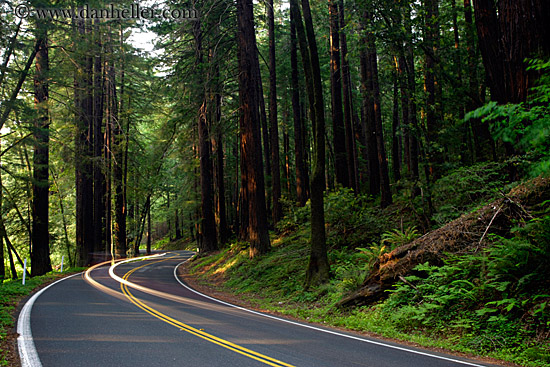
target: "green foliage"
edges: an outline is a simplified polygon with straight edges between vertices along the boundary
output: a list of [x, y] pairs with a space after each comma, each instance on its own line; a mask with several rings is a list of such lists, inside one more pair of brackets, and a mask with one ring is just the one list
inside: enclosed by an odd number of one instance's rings
[[367, 269], [370, 269], [376, 260], [385, 253], [390, 252], [388, 251], [392, 250], [385, 245], [374, 242], [369, 245], [369, 248], [359, 247], [355, 249], [359, 251], [358, 258], [364, 262]]
[[403, 231], [396, 229], [382, 234], [382, 238], [381, 243], [384, 244], [389, 244], [393, 248], [407, 244], [411, 242], [415, 239], [419, 237], [420, 235], [417, 229], [413, 226], [414, 227], [408, 227]]
[[311, 211], [311, 203], [309, 199], [304, 207], [297, 207], [293, 205], [289, 205], [288, 199], [282, 197], [281, 202], [285, 210], [286, 214], [277, 224], [277, 228], [280, 233], [287, 233], [296, 230], [298, 227], [308, 223]]
[[[379, 240], [380, 236], [387, 224], [380, 216], [380, 210], [370, 205], [367, 195], [357, 195], [351, 190], [344, 187], [336, 191], [325, 193], [325, 216], [327, 236], [327, 244], [329, 248], [340, 249], [353, 249]], [[277, 231], [284, 236], [299, 230], [304, 231], [307, 236], [310, 229], [310, 218], [311, 212], [310, 201], [303, 207], [294, 207], [285, 202], [286, 214], [284, 218], [277, 223]]]
[[517, 362], [548, 360], [550, 345], [543, 335], [550, 333], [550, 312], [548, 306], [550, 299], [550, 286], [547, 279], [550, 269], [550, 215], [544, 214], [521, 227], [515, 228], [513, 238], [492, 237], [493, 245], [482, 252], [470, 254], [448, 256], [443, 266], [420, 264], [415, 269], [415, 274], [405, 277], [405, 281], [396, 284], [389, 299], [380, 306], [381, 311], [398, 327], [405, 330], [422, 329], [436, 334], [461, 336], [457, 341], [466, 347], [481, 351], [506, 351], [519, 355]]
[[468, 114], [465, 118], [481, 118], [485, 122], [490, 122], [490, 128], [495, 139], [500, 139], [505, 142], [510, 143], [520, 151], [529, 152], [533, 157], [534, 161], [529, 168], [532, 175], [536, 176], [550, 173], [550, 61], [532, 60], [528, 69], [540, 73], [538, 86], [531, 89], [530, 99], [525, 103], [501, 105], [491, 102]]
[[351, 252], [347, 249], [335, 249], [329, 252], [329, 258], [333, 275], [331, 284], [336, 292], [342, 295], [355, 290], [359, 288], [367, 275], [370, 268], [369, 263], [373, 261], [373, 257], [368, 257], [362, 252], [355, 253]]
[[435, 182], [432, 194], [433, 203], [436, 210], [433, 217], [434, 221], [440, 226], [449, 222], [459, 217], [462, 213], [471, 211], [477, 206], [497, 196], [498, 192], [503, 190], [505, 186], [508, 182], [506, 176], [506, 163], [489, 162], [485, 162], [468, 167], [462, 167], [455, 170]]
[[378, 241], [385, 226], [384, 222], [380, 218], [380, 210], [369, 205], [367, 195], [357, 195], [351, 190], [346, 188], [342, 188], [337, 191], [328, 193], [325, 197], [325, 218], [327, 225], [327, 246], [335, 248], [354, 248], [374, 241]]

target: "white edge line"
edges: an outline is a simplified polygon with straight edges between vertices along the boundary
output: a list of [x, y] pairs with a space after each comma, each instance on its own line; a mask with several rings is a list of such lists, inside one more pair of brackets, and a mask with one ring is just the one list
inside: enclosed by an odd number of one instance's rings
[[[37, 298], [45, 291], [52, 286], [60, 282], [81, 274], [83, 273], [77, 273], [58, 280], [37, 292], [29, 299], [27, 301], [21, 310], [18, 318], [17, 329], [19, 336], [17, 340], [18, 344], [18, 349], [22, 367], [43, 367], [36, 349], [32, 335], [30, 319], [32, 308]], [[118, 263], [117, 265], [111, 266], [110, 270], [120, 264], [143, 259], [165, 255], [165, 253], [149, 256], [129, 259]], [[125, 281], [119, 278], [123, 283], [127, 281]]]
[[277, 317], [267, 314], [252, 310], [226, 302], [204, 294], [190, 287], [181, 281], [177, 275], [177, 268], [191, 259], [188, 259], [176, 265], [174, 269], [174, 276], [178, 283], [187, 289], [201, 296], [219, 303], [244, 311], [257, 315], [294, 325], [295, 325], [325, 333], [343, 337], [367, 343], [416, 354], [466, 365], [476, 367], [486, 367], [486, 366], [451, 358], [398, 346], [376, 341], [345, 334], [331, 330], [324, 329], [309, 325]]
[[37, 292], [26, 302], [21, 311], [18, 318], [17, 329], [19, 336], [17, 339], [18, 345], [18, 349], [22, 367], [41, 367], [42, 365], [36, 349], [32, 335], [31, 328], [30, 318], [33, 305], [37, 298], [47, 289], [60, 282], [81, 274], [82, 273], [77, 273], [58, 280]]

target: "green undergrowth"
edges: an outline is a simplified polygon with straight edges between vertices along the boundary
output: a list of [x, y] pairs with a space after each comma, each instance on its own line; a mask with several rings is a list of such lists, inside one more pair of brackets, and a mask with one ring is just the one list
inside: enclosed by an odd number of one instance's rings
[[63, 274], [56, 272], [52, 272], [45, 275], [29, 278], [28, 276], [24, 286], [21, 279], [15, 280], [5, 280], [0, 283], [0, 365], [5, 366], [9, 365], [6, 354], [7, 352], [5, 344], [8, 331], [14, 327], [14, 315], [15, 309], [19, 301], [30, 294], [34, 290], [61, 277], [82, 271], [85, 268], [71, 268], [66, 270]]
[[[365, 199], [344, 190], [327, 194], [327, 241], [332, 275], [330, 282], [316, 288], [304, 289], [304, 282], [308, 255], [309, 225], [309, 208], [287, 208], [287, 216], [280, 222], [278, 235], [272, 234], [272, 249], [267, 255], [250, 259], [246, 242], [236, 242], [212, 255], [197, 257], [190, 265], [190, 270], [201, 283], [214, 284], [222, 290], [237, 296], [255, 307], [314, 322], [376, 334], [386, 337], [469, 354], [485, 356], [533, 367], [550, 366], [550, 249], [550, 206], [548, 202], [539, 205], [536, 213], [530, 213], [532, 219], [516, 224], [507, 237], [491, 236], [487, 239], [492, 245], [472, 253], [446, 255], [443, 263], [438, 265], [421, 264], [390, 291], [386, 300], [378, 304], [347, 309], [336, 308], [336, 302], [360, 287], [378, 256], [415, 239], [422, 233], [413, 225], [389, 229], [387, 223], [395, 224], [395, 207], [382, 212]], [[467, 211], [498, 193], [504, 185], [468, 194], [460, 191], [478, 190], [473, 182], [471, 187], [458, 185], [456, 189], [440, 186], [436, 203], [452, 202]], [[461, 174], [483, 186], [485, 180], [495, 179], [500, 167], [494, 167], [493, 173], [480, 176], [475, 168]], [[446, 189], [451, 200], [444, 200], [441, 195]], [[452, 179], [446, 179], [442, 185], [451, 185]]]
[[[171, 241], [169, 237], [166, 237], [162, 239], [153, 243], [152, 248], [154, 250], [172, 251], [185, 249], [190, 250], [196, 250], [196, 244], [188, 239], [184, 239], [184, 238], [172, 241]], [[145, 249], [141, 249], [142, 251]]]

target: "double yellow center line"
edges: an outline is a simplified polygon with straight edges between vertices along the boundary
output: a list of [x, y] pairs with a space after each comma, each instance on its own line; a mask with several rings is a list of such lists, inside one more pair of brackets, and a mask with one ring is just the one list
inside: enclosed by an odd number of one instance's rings
[[[159, 319], [184, 331], [210, 342], [240, 354], [268, 365], [278, 367], [282, 366], [289, 367], [294, 367], [294, 366], [278, 360], [253, 351], [244, 347], [238, 345], [195, 328], [172, 318], [147, 305], [132, 294], [126, 284], [121, 283], [121, 289], [128, 299], [138, 307], [146, 312]], [[147, 263], [141, 266], [135, 268], [127, 272], [123, 277], [124, 280], [128, 281], [129, 277], [136, 271], [149, 265], [169, 260], [172, 258], [162, 260], [151, 263]]]

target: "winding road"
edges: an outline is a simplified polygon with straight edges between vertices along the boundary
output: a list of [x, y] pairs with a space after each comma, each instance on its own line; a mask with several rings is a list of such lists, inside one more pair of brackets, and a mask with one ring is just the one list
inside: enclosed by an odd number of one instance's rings
[[298, 366], [302, 367], [339, 366], [412, 366], [431, 367], [488, 366], [479, 362], [343, 332], [310, 324], [294, 322], [234, 306], [201, 294], [191, 289], [180, 280], [176, 269], [194, 254], [187, 251], [174, 251], [137, 261], [122, 261], [113, 266], [104, 265], [91, 268], [85, 273], [63, 279], [42, 290], [29, 299], [21, 311], [18, 319], [19, 349], [23, 367], [130, 366], [209, 366]]

